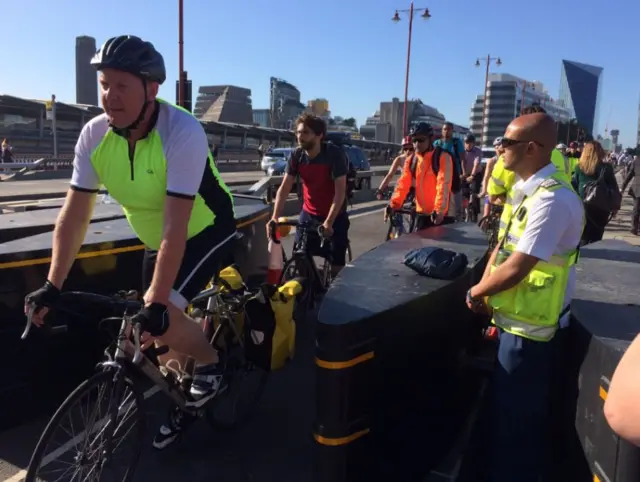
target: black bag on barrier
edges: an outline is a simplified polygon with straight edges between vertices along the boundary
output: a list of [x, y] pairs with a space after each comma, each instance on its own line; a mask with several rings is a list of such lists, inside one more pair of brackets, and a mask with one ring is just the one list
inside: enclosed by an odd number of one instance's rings
[[260, 368], [267, 371], [271, 371], [271, 363], [273, 339], [276, 325], [275, 314], [272, 308], [268, 295], [269, 285], [263, 285], [256, 295], [247, 301], [244, 308], [245, 319], [244, 330], [245, 355], [246, 359]]

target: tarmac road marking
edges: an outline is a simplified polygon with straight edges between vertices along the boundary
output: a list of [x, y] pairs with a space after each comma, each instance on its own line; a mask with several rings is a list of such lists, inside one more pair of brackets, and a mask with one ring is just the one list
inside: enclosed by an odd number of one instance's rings
[[[60, 447], [43, 459], [42, 468], [54, 461], [69, 450], [72, 447], [85, 436], [85, 431], [82, 432], [69, 441], [62, 445]], [[27, 470], [21, 470], [3, 482], [22, 482], [25, 478], [27, 474]], [[148, 399], [159, 392], [160, 392], [160, 388], [158, 386], [154, 386], [143, 393], [144, 400]]]

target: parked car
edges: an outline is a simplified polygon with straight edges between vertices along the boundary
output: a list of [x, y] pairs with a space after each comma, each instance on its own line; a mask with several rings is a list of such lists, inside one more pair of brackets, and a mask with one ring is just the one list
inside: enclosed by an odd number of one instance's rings
[[265, 153], [261, 161], [261, 169], [265, 174], [269, 174], [269, 168], [273, 165], [278, 161], [287, 161], [290, 156], [293, 149], [291, 148], [276, 148], [270, 150]]
[[277, 176], [284, 175], [288, 163], [289, 155], [284, 158], [278, 158], [271, 164], [267, 170], [267, 175], [272, 176]]

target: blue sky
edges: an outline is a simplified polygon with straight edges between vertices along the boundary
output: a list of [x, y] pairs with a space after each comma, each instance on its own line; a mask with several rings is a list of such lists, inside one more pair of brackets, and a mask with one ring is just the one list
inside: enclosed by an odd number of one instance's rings
[[[299, 87], [304, 101], [317, 97], [328, 98], [333, 115], [352, 116], [361, 122], [376, 109], [380, 101], [403, 96], [407, 34], [406, 14], [398, 25], [390, 21], [395, 9], [409, 8], [408, 0], [326, 0], [319, 2], [296, 0], [185, 0], [185, 67], [194, 83], [194, 93], [200, 84], [232, 84], [252, 89], [254, 108], [267, 108], [269, 76], [278, 76]], [[600, 125], [620, 129], [622, 143], [635, 145], [640, 79], [636, 34], [640, 3], [635, 0], [538, 0], [534, 2], [516, 2], [504, 0], [437, 0], [417, 3], [415, 7], [429, 7], [432, 17], [427, 23], [418, 18], [414, 23], [413, 47], [409, 94], [439, 109], [451, 121], [468, 126], [471, 102], [482, 89], [484, 70], [473, 67], [477, 56], [501, 56], [503, 63], [500, 71], [543, 82], [554, 98], [558, 93], [561, 59], [567, 59], [604, 67]], [[165, 57], [169, 77], [160, 94], [172, 101], [178, 72], [177, 0], [109, 0], [24, 0], [3, 2], [3, 67], [0, 76], [0, 93], [42, 99], [54, 94], [62, 101], [75, 101], [75, 36], [92, 35], [100, 42], [116, 34], [131, 33], [152, 41]]]

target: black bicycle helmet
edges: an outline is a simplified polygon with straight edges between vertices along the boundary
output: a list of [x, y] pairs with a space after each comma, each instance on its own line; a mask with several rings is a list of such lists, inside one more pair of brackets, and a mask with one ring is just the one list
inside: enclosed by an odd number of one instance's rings
[[434, 132], [432, 126], [428, 123], [424, 122], [420, 122], [414, 126], [411, 130], [409, 134], [411, 137], [420, 136], [420, 135], [425, 136], [432, 136]]
[[163, 84], [166, 79], [166, 70], [163, 57], [154, 47], [152, 43], [144, 41], [137, 36], [123, 35], [107, 40], [92, 58], [91, 63], [97, 70], [109, 68], [128, 72], [145, 80]]
[[98, 70], [109, 68], [130, 73], [140, 78], [143, 83], [145, 100], [139, 115], [136, 120], [125, 128], [119, 128], [112, 125], [113, 131], [124, 137], [129, 138], [132, 130], [136, 129], [143, 120], [151, 102], [147, 101], [147, 82], [156, 82], [161, 85], [166, 79], [166, 70], [163, 57], [155, 48], [152, 43], [144, 41], [137, 36], [123, 35], [108, 39], [93, 57], [90, 63]]
[[465, 136], [464, 141], [466, 143], [475, 143], [476, 139], [474, 135], [470, 133]]

